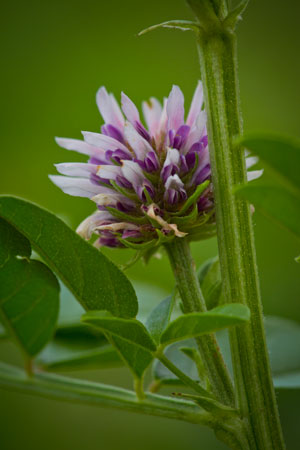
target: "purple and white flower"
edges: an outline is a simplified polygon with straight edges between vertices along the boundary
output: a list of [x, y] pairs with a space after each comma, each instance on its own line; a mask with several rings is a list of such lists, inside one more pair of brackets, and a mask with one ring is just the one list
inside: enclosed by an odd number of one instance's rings
[[[155, 97], [142, 104], [145, 125], [141, 119], [137, 106], [122, 92], [122, 111], [113, 95], [108, 93], [104, 87], [99, 88], [96, 98], [97, 104], [105, 123], [101, 128], [101, 133], [83, 132], [83, 140], [56, 138], [57, 142], [61, 147], [88, 155], [88, 163], [70, 163], [56, 164], [57, 171], [62, 175], [50, 175], [51, 180], [66, 193], [70, 195], [90, 198], [97, 206], [97, 211], [79, 225], [77, 232], [86, 239], [90, 239], [94, 233], [98, 236], [95, 245], [113, 247], [130, 247], [138, 249], [149, 248], [177, 237], [187, 236], [191, 239], [206, 238], [215, 233], [215, 222], [213, 188], [211, 181], [211, 175], [205, 113], [203, 109], [203, 89], [199, 81], [190, 108], [185, 121], [184, 98], [179, 86], [173, 86], [169, 96], [162, 105]], [[257, 161], [252, 158], [247, 159], [247, 169]], [[248, 172], [251, 179], [260, 175], [259, 171]]]

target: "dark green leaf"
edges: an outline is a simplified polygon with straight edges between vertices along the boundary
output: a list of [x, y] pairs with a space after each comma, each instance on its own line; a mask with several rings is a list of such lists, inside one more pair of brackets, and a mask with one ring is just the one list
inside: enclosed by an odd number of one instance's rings
[[217, 307], [207, 312], [201, 313], [192, 313], [179, 317], [171, 323], [163, 333], [161, 337], [161, 345], [168, 345], [173, 342], [198, 336], [204, 334], [211, 333], [221, 329], [240, 324], [249, 320], [250, 316], [249, 310], [245, 305], [234, 303], [236, 304], [228, 304]]
[[156, 345], [145, 327], [142, 323], [135, 319], [128, 319], [116, 318], [100, 311], [91, 311], [83, 315], [82, 320], [85, 323], [93, 326], [105, 333], [109, 333], [130, 343], [138, 346], [145, 350], [152, 351], [156, 351]]
[[138, 305], [134, 289], [124, 274], [98, 250], [85, 241], [70, 229], [66, 224], [49, 212], [33, 204], [14, 197], [2, 196], [0, 200], [0, 216], [9, 222], [30, 241], [36, 250], [46, 261], [71, 291], [86, 310], [97, 309], [107, 310], [116, 316], [127, 317], [134, 317], [137, 313]]
[[54, 333], [59, 307], [59, 286], [57, 280], [50, 270], [41, 262], [32, 260], [11, 258], [0, 271], [0, 313], [3, 322], [8, 332], [17, 342], [23, 351], [29, 358], [35, 356], [46, 344]]
[[222, 285], [220, 267], [218, 256], [205, 262], [200, 268], [198, 274], [199, 281], [201, 286], [202, 292], [206, 302], [207, 308], [210, 309], [216, 306], [221, 302], [222, 292]]
[[21, 234], [8, 223], [4, 220], [0, 218], [0, 268], [7, 262], [10, 257], [17, 256], [25, 257], [29, 258], [31, 254], [31, 249], [30, 242]]
[[172, 310], [173, 302], [173, 297], [169, 296], [153, 309], [151, 313], [146, 322], [146, 327], [148, 330], [154, 341], [158, 344], [162, 333], [167, 326], [169, 322]]
[[300, 239], [300, 199], [291, 192], [283, 187], [278, 186], [262, 185], [254, 183], [250, 183], [237, 189], [237, 195], [248, 200], [249, 202], [253, 203], [256, 209], [257, 209], [269, 218], [293, 232]]
[[124, 362], [129, 368], [131, 370], [135, 377], [142, 378], [146, 369], [151, 363], [153, 359], [152, 353], [139, 346], [129, 342], [128, 340], [123, 339], [116, 336], [111, 336], [110, 341], [115, 347], [119, 353]]

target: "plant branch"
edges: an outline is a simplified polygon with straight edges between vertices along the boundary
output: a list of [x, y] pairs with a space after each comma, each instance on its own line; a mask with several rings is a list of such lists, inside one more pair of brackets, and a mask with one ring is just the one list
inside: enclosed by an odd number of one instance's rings
[[145, 397], [142, 401], [136, 398], [136, 394], [132, 391], [112, 386], [60, 376], [53, 374], [43, 373], [35, 374], [34, 378], [29, 378], [23, 370], [4, 363], [0, 363], [0, 388], [63, 401], [87, 404], [103, 407], [109, 407], [144, 414], [175, 419], [197, 424], [208, 426], [215, 426], [215, 420], [212, 415], [204, 411], [192, 402], [183, 400], [178, 400], [149, 393], [145, 393]]

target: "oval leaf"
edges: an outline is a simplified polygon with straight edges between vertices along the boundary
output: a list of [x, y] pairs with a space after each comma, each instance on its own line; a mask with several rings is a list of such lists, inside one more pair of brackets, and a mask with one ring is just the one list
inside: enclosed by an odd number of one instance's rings
[[156, 351], [156, 346], [144, 325], [136, 319], [123, 319], [110, 316], [100, 311], [91, 311], [82, 316], [82, 321], [85, 323], [93, 326], [105, 333], [109, 333], [130, 343], [138, 346], [149, 351]]
[[250, 319], [250, 312], [248, 308], [241, 304], [227, 304], [213, 309], [207, 312], [201, 313], [193, 313], [187, 314], [178, 318], [172, 322], [163, 333], [161, 337], [161, 344], [165, 346], [174, 342], [214, 332], [221, 329], [240, 324]]
[[86, 310], [97, 309], [107, 310], [116, 316], [125, 317], [135, 317], [138, 309], [137, 299], [132, 285], [124, 274], [98, 250], [85, 241], [69, 228], [64, 222], [47, 211], [33, 204], [17, 198], [5, 196], [0, 196], [0, 216], [10, 223], [31, 242], [36, 250], [71, 291]]
[[169, 296], [156, 306], [152, 311], [146, 322], [146, 327], [148, 330], [154, 341], [158, 344], [162, 333], [167, 326], [169, 322], [172, 310], [173, 302], [173, 297]]

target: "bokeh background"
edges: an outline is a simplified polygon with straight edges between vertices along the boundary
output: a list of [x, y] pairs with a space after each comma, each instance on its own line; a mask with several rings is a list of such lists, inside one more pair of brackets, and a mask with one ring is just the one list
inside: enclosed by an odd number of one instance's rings
[[[47, 175], [55, 172], [53, 163], [80, 160], [80, 156], [57, 147], [53, 136], [80, 137], [80, 130], [98, 131], [101, 121], [95, 103], [95, 92], [103, 84], [119, 98], [123, 89], [137, 104], [153, 95], [159, 98], [167, 95], [173, 82], [182, 88], [189, 103], [199, 75], [196, 47], [192, 33], [176, 31], [160, 30], [138, 38], [136, 32], [150, 25], [170, 19], [192, 19], [184, 0], [152, 0], [148, 2], [112, 0], [43, 0], [12, 0], [1, 5], [1, 121], [1, 160], [0, 191], [30, 199], [63, 217], [73, 228], [94, 209], [89, 200], [73, 198], [64, 194], [48, 180]], [[107, 450], [190, 449], [224, 449], [209, 430], [178, 422], [91, 407], [66, 404], [19, 394], [0, 391], [0, 450], [96, 449]], [[300, 33], [299, 21], [300, 5], [296, 0], [252, 0], [238, 28], [240, 81], [245, 131], [270, 130], [299, 136], [299, 89], [300, 67], [299, 51]], [[265, 313], [300, 320], [300, 301], [299, 267], [294, 261], [300, 247], [292, 236], [257, 213], [254, 217], [258, 260]], [[281, 416], [289, 450], [298, 449], [300, 436], [299, 393], [286, 391], [278, 394]], [[128, 273], [132, 280], [158, 286], [162, 296], [173, 288], [173, 282], [167, 261], [165, 257], [146, 266], [137, 263]], [[88, 374], [89, 378], [130, 387], [131, 380], [126, 368]], [[194, 258], [198, 264], [217, 253], [216, 240], [193, 245]], [[129, 252], [106, 251], [109, 257], [118, 262], [129, 259]], [[17, 358], [15, 347], [2, 345], [0, 351], [4, 358]]]

